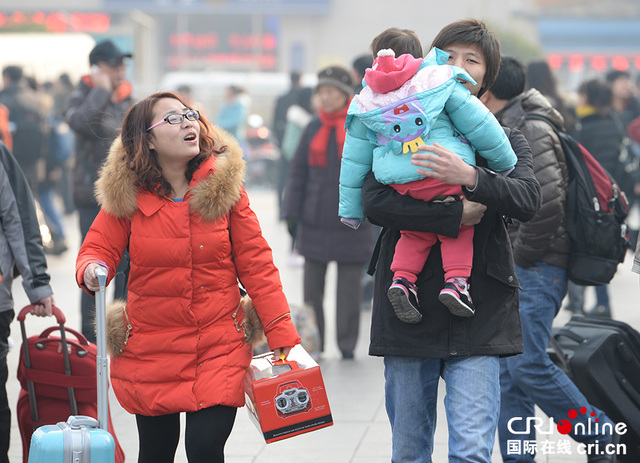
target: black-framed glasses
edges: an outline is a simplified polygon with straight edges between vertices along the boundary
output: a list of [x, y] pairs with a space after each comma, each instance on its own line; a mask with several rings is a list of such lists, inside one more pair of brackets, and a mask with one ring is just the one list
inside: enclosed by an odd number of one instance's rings
[[198, 110], [192, 110], [194, 109], [188, 111], [184, 114], [171, 114], [167, 116], [162, 120], [153, 125], [146, 130], [147, 132], [161, 124], [166, 123], [173, 125], [179, 124], [183, 122], [185, 118], [190, 121], [194, 121], [199, 120], [200, 114]]

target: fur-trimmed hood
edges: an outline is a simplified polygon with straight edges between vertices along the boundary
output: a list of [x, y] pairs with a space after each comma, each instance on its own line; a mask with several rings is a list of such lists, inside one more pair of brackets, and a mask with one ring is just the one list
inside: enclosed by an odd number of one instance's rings
[[[218, 127], [214, 127], [218, 144], [226, 147], [222, 153], [216, 154], [203, 162], [195, 172], [187, 195], [191, 208], [206, 221], [212, 221], [227, 213], [239, 199], [244, 179], [245, 166], [242, 149], [233, 136]], [[135, 174], [126, 166], [124, 146], [119, 136], [111, 146], [108, 157], [100, 171], [98, 180], [96, 181], [95, 192], [98, 203], [107, 213], [119, 218], [130, 218], [139, 208], [145, 213], [145, 203], [150, 202], [141, 193], [135, 182]], [[154, 207], [148, 203], [146, 206]]]

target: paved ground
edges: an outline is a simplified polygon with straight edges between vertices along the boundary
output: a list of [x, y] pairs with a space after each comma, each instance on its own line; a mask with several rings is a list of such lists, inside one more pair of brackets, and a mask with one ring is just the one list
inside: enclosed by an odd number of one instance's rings
[[[369, 324], [369, 312], [363, 311], [361, 331], [355, 359], [350, 361], [342, 361], [335, 341], [335, 269], [330, 265], [326, 300], [327, 320], [327, 342], [326, 351], [320, 363], [334, 419], [335, 426], [267, 445], [249, 418], [245, 409], [239, 410], [235, 426], [226, 448], [227, 463], [348, 463], [376, 463], [389, 462], [391, 453], [391, 435], [384, 407], [382, 359], [367, 356]], [[267, 190], [249, 191], [253, 206], [260, 218], [265, 236], [273, 248], [276, 264], [280, 268], [285, 290], [291, 302], [302, 302], [302, 269], [288, 265], [289, 238], [284, 225], [277, 221], [277, 208], [274, 194]], [[49, 265], [57, 303], [65, 312], [70, 327], [80, 327], [79, 303], [80, 293], [74, 282], [74, 263], [79, 242], [77, 219], [74, 215], [65, 218], [71, 250], [62, 256], [49, 258]], [[610, 287], [614, 318], [625, 321], [640, 331], [640, 314], [637, 301], [640, 296], [637, 274], [631, 273], [631, 257], [629, 254]], [[137, 435], [134, 417], [126, 413], [112, 396], [110, 400], [115, 431], [130, 463], [137, 460]], [[8, 390], [10, 403], [15, 410], [20, 387], [15, 375], [17, 367], [20, 342], [19, 325], [14, 322], [12, 333], [16, 346], [10, 351], [8, 360], [10, 372]], [[434, 455], [434, 462], [447, 462], [447, 435], [445, 413], [440, 400]], [[561, 456], [555, 452], [537, 456], [539, 462], [584, 462], [586, 457], [577, 455], [576, 445], [572, 445], [569, 454]], [[14, 415], [11, 440], [10, 457], [12, 462], [21, 462], [22, 452], [19, 430]], [[28, 317], [27, 332], [32, 335], [53, 324], [51, 319]], [[14, 288], [17, 309], [28, 303], [20, 286], [17, 282]], [[563, 310], [556, 319], [556, 325], [564, 324], [569, 318], [569, 314]], [[176, 458], [176, 462], [186, 462], [182, 440]], [[587, 293], [587, 306], [593, 305], [593, 290]], [[500, 462], [501, 458], [496, 450], [493, 461]]]

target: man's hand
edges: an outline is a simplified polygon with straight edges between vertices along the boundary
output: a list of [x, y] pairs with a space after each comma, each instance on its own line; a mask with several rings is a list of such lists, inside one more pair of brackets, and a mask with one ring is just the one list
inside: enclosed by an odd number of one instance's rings
[[461, 225], [472, 226], [478, 224], [481, 220], [487, 208], [486, 206], [480, 203], [470, 201], [464, 197], [462, 200], [463, 210], [461, 222]]
[[97, 277], [95, 274], [95, 270], [101, 267], [108, 276], [108, 269], [96, 263], [90, 263], [86, 268], [84, 274], [84, 283], [86, 287], [90, 290], [95, 292], [99, 290], [99, 282]]
[[427, 177], [435, 179], [451, 185], [463, 185], [471, 189], [475, 188], [477, 181], [477, 173], [476, 169], [465, 162], [458, 155], [436, 143], [432, 145], [422, 145], [418, 147], [418, 151], [412, 155], [412, 164], [424, 168], [433, 169], [431, 170], [418, 169], [418, 173]]
[[51, 316], [52, 314], [52, 307], [55, 303], [53, 295], [51, 295], [40, 300], [33, 304], [34, 308], [31, 313], [34, 315], [42, 317]]
[[113, 90], [113, 86], [111, 78], [107, 72], [98, 65], [93, 65], [91, 71], [91, 80], [95, 88], [96, 87], [100, 87], [104, 88], [110, 92], [114, 91]]

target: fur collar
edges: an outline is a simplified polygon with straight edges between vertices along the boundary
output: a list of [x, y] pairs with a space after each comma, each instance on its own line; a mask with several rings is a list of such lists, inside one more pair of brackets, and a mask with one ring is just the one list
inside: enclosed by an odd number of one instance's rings
[[[201, 216], [207, 221], [212, 221], [227, 213], [239, 199], [244, 180], [245, 164], [239, 143], [228, 133], [216, 126], [213, 134], [217, 134], [218, 143], [227, 147], [224, 152], [216, 155], [203, 162], [194, 174], [188, 194], [188, 200], [193, 211]], [[133, 172], [126, 166], [121, 138], [119, 136], [111, 146], [109, 154], [99, 174], [95, 190], [98, 203], [106, 212], [118, 218], [130, 218], [139, 209], [145, 214], [147, 208], [141, 206], [141, 202], [147, 204], [154, 201], [157, 205], [156, 210], [163, 205], [164, 200], [151, 193], [138, 191]]]

